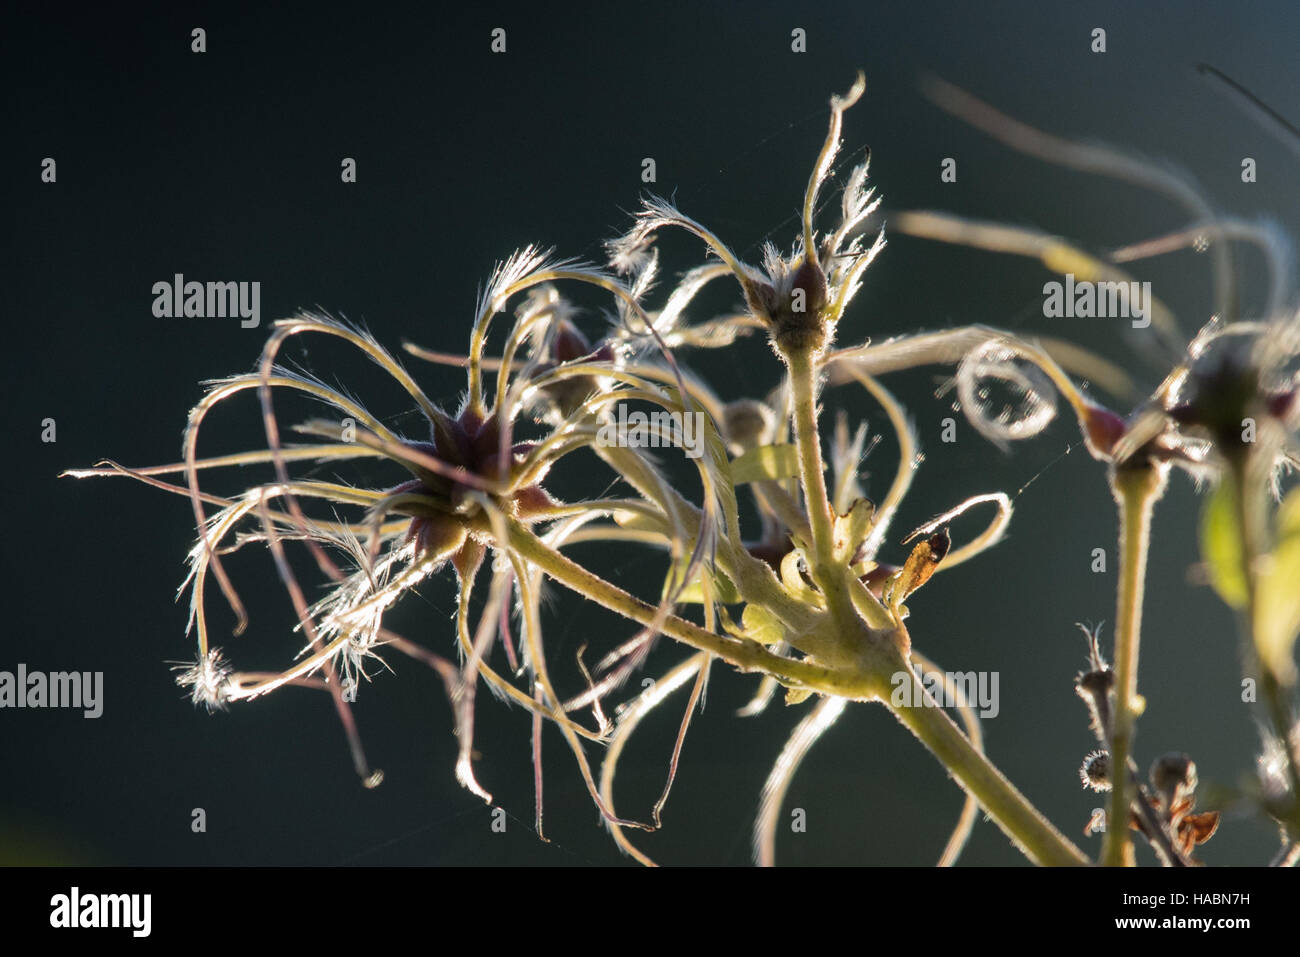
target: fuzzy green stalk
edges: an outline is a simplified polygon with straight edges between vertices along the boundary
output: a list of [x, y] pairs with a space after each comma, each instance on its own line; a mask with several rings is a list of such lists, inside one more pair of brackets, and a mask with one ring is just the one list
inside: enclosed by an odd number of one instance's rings
[[1122, 772], [1129, 766], [1137, 715], [1140, 708], [1137, 687], [1141, 622], [1152, 512], [1165, 487], [1167, 467], [1140, 458], [1111, 468], [1110, 481], [1119, 512], [1120, 579], [1118, 593], [1114, 659], [1115, 697], [1109, 740], [1111, 767], [1121, 770], [1113, 775], [1105, 834], [1100, 862], [1108, 866], [1131, 866], [1136, 862], [1129, 832], [1130, 809], [1136, 793], [1128, 774]]
[[[799, 458], [800, 476], [812, 536], [810, 562], [811, 576], [825, 597], [828, 608], [839, 622], [858, 621], [846, 578], [846, 568], [834, 558], [834, 518], [827, 493], [817, 420], [816, 399], [817, 353], [808, 347], [781, 350], [789, 371], [793, 411], [793, 429]], [[870, 628], [880, 630], [892, 630], [896, 627], [885, 609], [873, 600], [858, 603]]]
[[[812, 660], [796, 660], [772, 654], [759, 644], [720, 636], [632, 596], [547, 545], [520, 523], [507, 519], [508, 547], [558, 583], [613, 612], [659, 630], [693, 648], [716, 656], [741, 670], [768, 674], [788, 685], [828, 696], [885, 703], [1032, 861], [1050, 865], [1083, 865], [1089, 859], [1054, 827], [959, 729], [945, 711], [931, 700], [910, 667], [906, 632], [871, 595], [854, 594], [851, 569], [835, 559], [833, 516], [826, 489], [816, 410], [817, 348], [780, 349], [789, 370], [793, 405], [793, 426], [812, 541], [808, 543], [810, 574], [824, 595], [834, 624], [834, 650], [825, 664]], [[732, 570], [746, 597], [766, 606], [772, 597], [761, 576], [746, 574], [743, 561]], [[635, 485], [647, 485], [637, 463], [628, 460], [623, 450], [601, 449], [624, 472]], [[915, 684], [912, 707], [894, 706], [891, 701], [892, 684], [899, 673]], [[693, 508], [683, 501], [674, 501], [681, 519], [692, 527], [698, 520]], [[812, 635], [789, 636], [796, 649], [812, 639]], [[780, 609], [779, 618], [801, 618], [788, 609]]]
[[1082, 866], [1090, 863], [1088, 857], [1055, 828], [1015, 787], [994, 764], [975, 748], [942, 707], [931, 699], [912, 669], [904, 667], [899, 673], [911, 686], [905, 699], [913, 702], [913, 706], [896, 706], [884, 699], [898, 720], [914, 734], [997, 824], [1019, 849], [1035, 864], [1050, 866]]
[[772, 654], [756, 642], [724, 637], [674, 615], [662, 615], [659, 609], [600, 577], [549, 546], [516, 520], [507, 519], [509, 537], [504, 546], [515, 551], [549, 577], [578, 594], [618, 614], [644, 625], [657, 624], [662, 632], [698, 650], [709, 652], [743, 671], [769, 674], [791, 685], [813, 689], [834, 688], [830, 693], [844, 694], [847, 689], [829, 668]]
[[[867, 640], [874, 646], [872, 658], [895, 658], [893, 667], [884, 669], [879, 676], [894, 685], [897, 676], [919, 686], [906, 650], [880, 634], [901, 630], [882, 606], [866, 595], [855, 603], [849, 588], [849, 569], [834, 559], [833, 514], [827, 494], [817, 421], [816, 396], [819, 352], [811, 348], [781, 348], [789, 372], [793, 410], [793, 429], [798, 451], [801, 479], [812, 536], [812, 577], [827, 599], [828, 608], [846, 636], [861, 631], [862, 617], [873, 631]], [[1051, 865], [1084, 865], [1089, 859], [1056, 830], [979, 749], [975, 748], [943, 709], [926, 700], [925, 691], [911, 688], [916, 694], [904, 699], [919, 706], [894, 706], [893, 695], [880, 695], [880, 699], [978, 802], [1020, 850], [1036, 863]]]
[[[715, 634], [673, 615], [660, 618], [657, 609], [592, 573], [544, 543], [520, 523], [508, 519], [508, 546], [559, 584], [612, 611], [644, 625], [657, 622], [664, 633], [692, 647], [710, 653], [744, 671], [765, 673], [818, 693], [862, 701], [879, 700], [889, 704], [891, 675], [902, 673], [917, 681], [902, 652], [882, 642], [875, 649], [868, 666], [853, 672], [775, 656], [756, 643], [735, 641]], [[1055, 829], [960, 730], [943, 709], [935, 706], [891, 707], [901, 722], [918, 737], [968, 793], [973, 794], [997, 825], [1033, 862], [1054, 865], [1079, 865], [1089, 863], [1085, 855]], [[924, 701], [924, 688], [918, 684], [912, 701]]]

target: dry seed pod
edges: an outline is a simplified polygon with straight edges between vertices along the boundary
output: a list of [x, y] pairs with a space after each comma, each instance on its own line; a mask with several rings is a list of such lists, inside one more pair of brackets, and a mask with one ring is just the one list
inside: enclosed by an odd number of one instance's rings
[[1111, 791], [1111, 762], [1109, 752], [1102, 750], [1096, 750], [1086, 756], [1080, 768], [1080, 776], [1083, 786], [1098, 792]]

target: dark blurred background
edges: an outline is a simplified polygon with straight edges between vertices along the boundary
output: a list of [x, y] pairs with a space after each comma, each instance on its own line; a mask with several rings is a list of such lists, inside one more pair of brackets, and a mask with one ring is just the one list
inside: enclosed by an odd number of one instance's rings
[[[464, 350], [476, 293], [495, 262], [529, 241], [593, 260], [638, 203], [642, 157], [656, 159], [659, 191], [755, 261], [766, 238], [788, 252], [807, 175], [824, 136], [828, 97], [865, 69], [868, 94], [845, 118], [845, 157], [868, 147], [887, 211], [928, 207], [1041, 228], [1103, 250], [1184, 226], [1185, 212], [1138, 189], [1021, 158], [932, 106], [918, 90], [929, 71], [1050, 132], [1112, 143], [1186, 168], [1222, 208], [1300, 228], [1296, 159], [1193, 68], [1208, 61], [1296, 120], [1298, 8], [1293, 3], [703, 4], [689, 5], [416, 7], [120, 8], [92, 12], [66, 4], [6, 13], [0, 51], [6, 99], [5, 406], [8, 428], [0, 669], [104, 671], [104, 716], [92, 722], [71, 711], [0, 711], [0, 861], [96, 864], [609, 864], [624, 861], [602, 828], [559, 734], [546, 734], [547, 845], [533, 835], [528, 718], [482, 694], [478, 712], [479, 776], [510, 816], [505, 835], [492, 833], [488, 808], [455, 783], [452, 718], [436, 676], [399, 656], [361, 692], [356, 712], [371, 761], [388, 776], [374, 792], [359, 786], [327, 697], [292, 688], [213, 717], [192, 708], [166, 664], [193, 656], [184, 603], [171, 602], [194, 531], [188, 502], [126, 480], [56, 480], [58, 472], [109, 457], [133, 466], [173, 461], [201, 380], [250, 370], [272, 320], [315, 305], [366, 324], [384, 344]], [[905, 532], [974, 493], [1019, 490], [1010, 537], [990, 553], [935, 580], [911, 602], [914, 641], [947, 669], [999, 671], [1002, 712], [985, 726], [990, 755], [1077, 842], [1098, 796], [1080, 790], [1075, 768], [1093, 743], [1070, 682], [1085, 660], [1076, 621], [1114, 620], [1115, 521], [1101, 466], [1086, 455], [1069, 420], [1004, 455], [959, 421], [959, 442], [939, 444], [946, 370], [928, 368], [888, 379], [913, 414], [927, 456], [885, 555], [899, 560]], [[1252, 769], [1259, 739], [1241, 689], [1233, 618], [1196, 579], [1196, 491], [1178, 476], [1157, 515], [1142, 659], [1141, 763], [1170, 748], [1191, 752], [1205, 782], [1232, 785]], [[808, 811], [808, 833], [781, 837], [782, 863], [926, 865], [938, 857], [962, 801], [958, 788], [882, 707], [854, 706], [809, 756], [785, 803]], [[1122, 364], [1148, 389], [1162, 376], [1113, 322], [1043, 319], [1038, 265], [893, 235], [841, 328], [841, 342], [977, 322], [1071, 338]], [[664, 863], [746, 863], [760, 785], [803, 708], [734, 717], [754, 685], [720, 666], [689, 738], [663, 830], [639, 843]], [[227, 638], [230, 618], [214, 599], [214, 639], [245, 666], [287, 662], [299, 645], [269, 557], [251, 550], [230, 562], [253, 619], [244, 638]], [[235, 319], [155, 319], [151, 284], [180, 272], [193, 279], [261, 281], [263, 326], [244, 330]], [[641, 729], [626, 755], [618, 808], [643, 819], [660, 790], [684, 698], [680, 694]], [[352, 391], [397, 426], [414, 427], [405, 398], [359, 356], [310, 338], [287, 356]], [[570, 684], [576, 646], [610, 647], [632, 630], [557, 590], [547, 636]], [[767, 345], [755, 338], [723, 353], [688, 357], [725, 398], [765, 394], [779, 374]], [[1192, 331], [1209, 317], [1208, 262], [1187, 252], [1137, 266]], [[393, 626], [451, 655], [453, 586], [444, 574], [394, 612]], [[1275, 847], [1269, 825], [1233, 816], [1202, 852], [1209, 864], [1263, 863]], [[201, 452], [234, 451], [258, 440], [256, 402], [248, 397], [213, 416]], [[658, 554], [583, 552], [622, 583], [652, 592], [664, 562]], [[979, 822], [964, 863], [1023, 863], [992, 822]], [[465, 383], [459, 371], [408, 362], [433, 399], [454, 405]], [[868, 494], [882, 496], [896, 461], [888, 435], [866, 460]], [[861, 390], [840, 389], [827, 398], [883, 432], [884, 419]], [[661, 242], [669, 275], [699, 262], [700, 245], [680, 235]], [[1248, 253], [1241, 260], [1246, 310], [1262, 305], [1265, 273]], [[740, 299], [719, 283], [696, 317]], [[41, 158], [57, 159], [57, 185], [39, 182]], [[1259, 182], [1240, 182], [1241, 157], [1258, 160]], [[357, 159], [358, 183], [340, 183], [341, 158]], [[1094, 547], [1108, 549], [1109, 573], [1089, 571]], [[942, 158], [958, 159], [958, 182], [940, 183]], [[489, 52], [492, 28], [507, 29], [507, 53]], [[192, 27], [207, 30], [207, 53], [190, 53]], [[555, 491], [574, 495], [584, 476], [564, 474]], [[194, 807], [207, 810], [207, 834], [189, 830]], [[1090, 52], [1092, 28], [1106, 29], [1107, 53]], [[806, 29], [807, 53], [791, 53], [791, 29]], [[57, 420], [57, 443], [39, 441], [44, 418]], [[665, 644], [649, 673], [683, 654]], [[602, 320], [591, 310], [579, 322], [595, 336]]]

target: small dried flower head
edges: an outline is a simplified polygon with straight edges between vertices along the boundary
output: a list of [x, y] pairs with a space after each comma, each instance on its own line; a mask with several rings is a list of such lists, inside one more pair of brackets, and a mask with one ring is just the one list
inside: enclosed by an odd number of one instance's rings
[[1171, 807], [1194, 792], [1198, 784], [1196, 764], [1185, 753], [1169, 752], [1157, 758], [1153, 763], [1149, 771], [1149, 778], [1153, 787], [1163, 800], [1165, 807]]
[[1218, 446], [1225, 450], [1241, 443], [1241, 420], [1253, 412], [1254, 401], [1261, 388], [1260, 373], [1250, 361], [1249, 341], [1239, 336], [1223, 336], [1212, 323], [1191, 343], [1187, 368], [1171, 382], [1167, 400], [1169, 416], [1184, 426], [1203, 429], [1208, 432]]
[[1080, 776], [1083, 786], [1098, 792], [1111, 790], [1111, 761], [1109, 752], [1102, 750], [1095, 750], [1086, 756], [1080, 768]]
[[[1264, 449], [1272, 467], [1284, 467], [1288, 460], [1284, 451], [1288, 435], [1297, 428], [1297, 388], [1300, 384], [1293, 366], [1300, 349], [1300, 319], [1293, 311], [1280, 311], [1269, 321], [1225, 323], [1216, 316], [1192, 340], [1184, 366], [1171, 376], [1164, 387], [1165, 407], [1171, 419], [1194, 434], [1208, 435], [1220, 456], [1229, 457], [1252, 446]], [[1245, 437], [1243, 421], [1256, 422], [1255, 434]]]
[[1089, 670], [1078, 674], [1075, 680], [1075, 690], [1087, 707], [1090, 715], [1090, 728], [1103, 744], [1109, 739], [1110, 709], [1110, 697], [1116, 678], [1102, 656], [1099, 646], [1100, 625], [1091, 629], [1081, 624], [1077, 624], [1088, 640], [1089, 654]]
[[776, 423], [776, 413], [764, 403], [749, 398], [728, 403], [724, 409], [723, 429], [726, 440], [733, 454], [738, 455], [750, 449], [769, 442]]
[[[572, 320], [575, 309], [548, 284], [531, 291], [530, 297], [517, 311], [518, 323], [530, 325], [539, 319], [549, 319], [544, 342], [538, 352], [532, 377], [539, 377], [566, 363], [617, 363], [620, 353], [613, 342], [607, 340], [594, 345]], [[593, 374], [559, 379], [539, 387], [537, 393], [548, 419], [558, 424], [577, 411], [588, 398], [611, 387], [611, 380]]]
[[700, 237], [721, 262], [721, 268], [706, 267], [708, 276], [730, 274], [741, 287], [752, 320], [767, 329], [775, 347], [782, 353], [801, 351], [819, 353], [831, 343], [838, 320], [861, 285], [863, 273], [884, 246], [883, 229], [868, 246], [864, 241], [863, 228], [880, 203], [873, 190], [866, 188], [867, 162], [861, 163], [849, 174], [841, 197], [839, 225], [822, 236], [813, 230], [819, 190], [830, 175], [839, 146], [843, 115], [865, 92], [865, 79], [861, 73], [845, 96], [832, 97], [829, 130], [803, 196], [802, 230], [786, 258], [771, 243], [765, 244], [762, 269], [742, 261], [718, 236], [659, 196], [647, 199], [632, 231], [610, 245], [612, 263], [618, 272], [634, 272], [648, 263], [648, 238], [663, 226], [677, 226]]
[[432, 422], [432, 442], [406, 442], [408, 448], [466, 476], [464, 480], [420, 467], [418, 459], [406, 465], [418, 477], [389, 490], [389, 495], [402, 495], [414, 514], [406, 540], [416, 542], [416, 559], [436, 554], [449, 555], [460, 549], [472, 527], [465, 521], [481, 512], [477, 494], [482, 482], [501, 482], [514, 490], [496, 497], [497, 503], [508, 514], [527, 520], [532, 514], [553, 504], [539, 484], [546, 471], [535, 470], [534, 483], [518, 486], [516, 481], [525, 473], [527, 456], [534, 446], [531, 442], [514, 443], [502, 450], [502, 427], [495, 412], [484, 413], [468, 405], [456, 418], [439, 414]]
[[790, 260], [783, 260], [774, 248], [769, 247], [765, 264], [767, 278], [746, 289], [748, 307], [771, 329], [774, 340], [788, 349], [820, 348], [826, 344], [827, 330], [823, 325], [822, 314], [827, 305], [828, 289], [826, 274], [816, 259], [797, 250]]
[[[1186, 753], [1170, 752], [1158, 757], [1151, 767], [1148, 776], [1156, 795], [1149, 800], [1153, 810], [1162, 817], [1179, 850], [1190, 864], [1200, 864], [1192, 857], [1195, 847], [1209, 840], [1217, 830], [1221, 812], [1215, 811], [1192, 813], [1196, 803], [1195, 791], [1198, 783], [1196, 765]], [[1141, 829], [1140, 822], [1134, 825]]]
[[191, 698], [195, 706], [204, 705], [210, 713], [216, 710], [225, 710], [230, 699], [232, 669], [223, 656], [220, 649], [214, 647], [192, 664], [177, 664], [172, 670], [180, 672], [175, 681], [180, 687], [189, 687]]

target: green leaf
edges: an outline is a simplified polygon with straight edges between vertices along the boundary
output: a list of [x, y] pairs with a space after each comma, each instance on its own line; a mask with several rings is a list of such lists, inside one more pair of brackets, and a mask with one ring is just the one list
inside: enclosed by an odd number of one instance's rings
[[732, 461], [731, 466], [733, 484], [739, 485], [761, 480], [778, 480], [797, 476], [799, 469], [797, 450], [793, 444], [761, 446], [751, 449]]
[[1264, 665], [1285, 685], [1292, 685], [1297, 679], [1293, 651], [1300, 628], [1300, 489], [1293, 489], [1282, 503], [1277, 514], [1276, 544], [1270, 557], [1265, 561], [1257, 582], [1257, 597], [1255, 640], [1256, 649]]
[[854, 501], [845, 515], [835, 517], [833, 528], [833, 548], [837, 559], [846, 562], [853, 558], [857, 550], [872, 528], [875, 512], [875, 504], [864, 498], [859, 498]]
[[772, 613], [760, 605], [749, 603], [743, 609], [741, 622], [743, 631], [745, 636], [763, 645], [773, 645], [785, 639], [786, 633], [783, 623]]
[[1246, 606], [1248, 599], [1248, 591], [1243, 569], [1243, 561], [1233, 479], [1225, 474], [1204, 505], [1200, 531], [1202, 557], [1208, 567], [1210, 581], [1218, 594], [1231, 607], [1239, 609]]
[[[719, 570], [713, 567], [711, 579], [713, 601], [723, 604], [737, 604], [741, 599], [739, 593], [729, 578]], [[701, 583], [703, 575], [711, 572], [707, 562], [701, 572], [683, 588], [677, 599], [678, 603], [687, 604], [702, 604], [704, 600], [704, 590]], [[681, 569], [685, 571], [686, 561], [681, 564]]]

